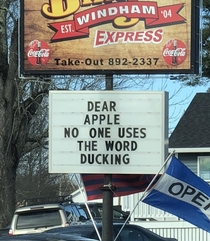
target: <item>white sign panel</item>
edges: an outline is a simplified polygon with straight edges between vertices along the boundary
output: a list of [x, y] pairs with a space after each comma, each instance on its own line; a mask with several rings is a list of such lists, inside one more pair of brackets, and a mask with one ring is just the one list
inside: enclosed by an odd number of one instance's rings
[[168, 145], [168, 92], [137, 92], [115, 91], [50, 91], [49, 98], [49, 172], [54, 173], [71, 173], [138, 174], [154, 174], [159, 171], [166, 157]]

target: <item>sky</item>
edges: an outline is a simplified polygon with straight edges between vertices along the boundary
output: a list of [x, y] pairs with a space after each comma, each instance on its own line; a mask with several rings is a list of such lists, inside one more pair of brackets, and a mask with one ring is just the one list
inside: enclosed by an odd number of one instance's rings
[[[167, 90], [169, 93], [169, 131], [171, 132], [177, 124], [183, 114], [188, 107], [190, 103], [196, 94], [197, 93], [205, 93], [207, 90], [207, 86], [187, 87], [179, 89], [179, 84], [172, 83], [167, 89]], [[174, 95], [174, 91], [176, 90], [180, 90], [179, 91], [178, 93]]]
[[205, 93], [210, 86], [210, 84], [205, 86], [188, 87], [184, 86], [179, 82], [177, 81], [171, 80], [167, 77], [164, 77], [158, 78], [154, 76], [150, 79], [154, 82], [148, 88], [148, 92], [149, 90], [156, 91], [161, 91], [163, 90], [169, 92], [169, 134], [170, 134], [177, 124], [183, 114], [196, 94], [197, 93]]

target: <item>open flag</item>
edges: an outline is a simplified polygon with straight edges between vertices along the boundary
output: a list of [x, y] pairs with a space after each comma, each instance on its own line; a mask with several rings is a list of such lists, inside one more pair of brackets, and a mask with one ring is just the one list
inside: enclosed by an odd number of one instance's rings
[[[117, 188], [114, 192], [114, 196], [118, 197], [136, 193], [145, 191], [147, 187], [154, 177], [156, 175], [150, 174], [113, 174], [112, 177], [112, 184]], [[82, 174], [81, 176], [83, 181], [87, 196], [87, 199], [90, 200], [98, 199], [102, 199], [102, 190], [100, 189], [104, 184], [104, 175], [100, 174]], [[159, 177], [159, 176], [155, 179], [155, 184]]]
[[165, 172], [151, 190], [148, 191], [142, 200], [143, 202], [177, 216], [185, 220], [206, 231], [210, 232], [210, 188], [209, 184], [195, 174], [180, 161], [176, 158], [172, 157], [171, 161], [169, 162]]

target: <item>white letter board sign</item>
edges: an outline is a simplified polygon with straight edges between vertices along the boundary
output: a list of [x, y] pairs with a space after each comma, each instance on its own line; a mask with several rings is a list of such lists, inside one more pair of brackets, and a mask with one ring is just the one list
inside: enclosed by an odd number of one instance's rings
[[154, 174], [159, 171], [166, 157], [168, 149], [168, 93], [163, 91], [158, 92], [120, 91], [50, 91], [49, 96], [49, 173], [74, 173], [115, 174]]

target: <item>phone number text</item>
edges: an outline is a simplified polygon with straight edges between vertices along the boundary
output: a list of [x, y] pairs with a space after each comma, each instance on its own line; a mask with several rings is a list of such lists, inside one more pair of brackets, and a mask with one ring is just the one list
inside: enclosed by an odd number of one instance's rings
[[130, 60], [126, 58], [110, 58], [106, 60], [102, 59], [98, 59], [86, 58], [84, 61], [76, 59], [70, 59], [72, 58], [65, 59], [55, 58], [54, 60], [56, 65], [61, 66], [75, 66], [84, 65], [89, 66], [94, 65], [102, 65], [117, 66], [121, 65], [122, 66], [133, 65], [131, 66], [150, 65], [157, 65], [159, 58], [153, 58], [147, 57], [149, 58], [133, 58]]

